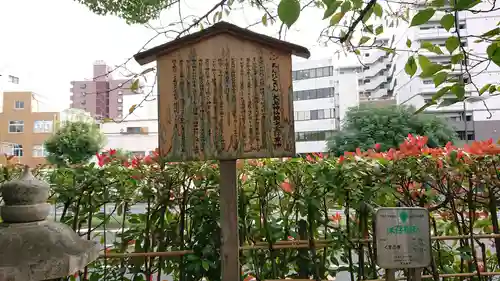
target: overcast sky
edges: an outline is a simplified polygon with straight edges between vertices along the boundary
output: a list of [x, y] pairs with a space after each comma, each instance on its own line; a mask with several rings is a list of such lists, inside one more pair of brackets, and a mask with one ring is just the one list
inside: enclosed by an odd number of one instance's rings
[[[139, 25], [128, 25], [121, 19], [111, 16], [98, 16], [89, 11], [86, 7], [71, 0], [0, 0], [0, 65], [17, 73], [27, 90], [31, 90], [47, 98], [51, 110], [61, 110], [69, 107], [70, 81], [91, 78], [92, 65], [95, 60], [103, 60], [112, 65], [120, 64], [139, 50], [150, 39], [157, 33], [153, 29]], [[287, 40], [310, 48], [313, 58], [321, 58], [333, 55], [333, 47], [325, 48], [317, 40], [322, 29], [327, 23], [322, 21], [322, 11], [310, 9], [301, 15], [300, 19], [286, 36]], [[232, 12], [226, 20], [244, 27], [261, 19], [264, 12], [245, 7], [244, 14], [241, 9]], [[183, 17], [204, 14], [219, 0], [187, 0], [181, 9]], [[165, 26], [179, 18], [177, 9], [162, 14], [161, 20], [151, 24], [155, 26]], [[252, 30], [276, 36], [279, 25], [267, 27], [260, 25]], [[165, 36], [159, 36], [148, 47], [168, 41]], [[133, 62], [127, 66], [135, 70], [141, 69]]]

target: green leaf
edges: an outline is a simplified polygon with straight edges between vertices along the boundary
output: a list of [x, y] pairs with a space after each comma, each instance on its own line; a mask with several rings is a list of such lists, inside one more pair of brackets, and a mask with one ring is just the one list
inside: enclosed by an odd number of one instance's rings
[[453, 104], [454, 104], [460, 100], [456, 99], [452, 98], [453, 99], [444, 99], [437, 107], [437, 108], [449, 106]]
[[479, 94], [481, 95], [485, 92], [490, 88], [491, 84], [487, 84], [485, 85], [480, 89]]
[[428, 58], [422, 55], [419, 55], [418, 59], [420, 67], [421, 67], [423, 71], [431, 65], [432, 63]]
[[422, 55], [419, 55], [418, 59], [420, 67], [421, 67], [422, 71], [420, 75], [421, 78], [427, 78], [431, 77], [436, 73], [441, 70], [445, 67], [441, 65], [436, 63], [431, 62], [428, 58]]
[[432, 102], [428, 103], [418, 109], [414, 112], [414, 114], [418, 114], [422, 112], [429, 107], [435, 104], [435, 102]]
[[278, 6], [278, 16], [283, 23], [289, 28], [296, 22], [299, 17], [300, 13], [300, 2], [297, 0], [281, 0]]
[[377, 46], [377, 50], [378, 49], [385, 51], [388, 54], [393, 54], [395, 53], [395, 49], [394, 48], [390, 48], [382, 46]]
[[431, 43], [427, 41], [423, 41], [422, 43], [421, 41], [421, 48], [425, 49], [431, 52], [438, 54], [443, 54], [443, 53], [440, 47]]
[[342, 18], [343, 18], [345, 14], [341, 12], [337, 13], [333, 16], [332, 17], [330, 23], [331, 25], [335, 25], [339, 23]]
[[450, 90], [457, 98], [457, 99], [462, 100], [465, 98], [465, 89], [463, 84], [457, 83], [453, 85]]
[[264, 26], [267, 26], [267, 14], [264, 14], [262, 17], [261, 21]]
[[500, 28], [498, 27], [496, 27], [496, 28], [489, 31], [481, 35], [480, 37], [492, 37], [497, 35], [500, 34]]
[[493, 62], [499, 66], [500, 66], [500, 49], [498, 43], [494, 42], [487, 47], [487, 52], [488, 58], [492, 60]]
[[427, 8], [427, 9], [419, 11], [412, 19], [411, 22], [410, 27], [412, 26], [416, 26], [424, 24], [430, 20], [435, 13], [435, 9], [431, 8]]
[[363, 5], [363, 1], [361, 0], [352, 0], [353, 8], [356, 9], [361, 9]]
[[454, 55], [451, 57], [451, 63], [454, 64], [458, 64], [464, 59], [464, 55], [461, 53]]
[[450, 91], [451, 87], [449, 86], [445, 86], [437, 91], [436, 94], [433, 95], [432, 98], [433, 101], [436, 101], [443, 97], [444, 95]]
[[132, 114], [137, 107], [137, 104], [133, 104], [129, 109], [129, 114]]
[[434, 7], [443, 7], [445, 3], [445, 0], [434, 0], [430, 5]]
[[373, 7], [373, 12], [376, 16], [381, 18], [383, 14], [383, 10], [382, 6], [378, 3], [374, 3], [376, 4]]
[[323, 18], [324, 19], [330, 18], [336, 11], [340, 5], [341, 5], [342, 1], [334, 1], [329, 5], [328, 5], [326, 10], [325, 11]]
[[415, 74], [417, 70], [417, 66], [415, 60], [413, 56], [410, 56], [407, 61], [405, 67], [405, 71], [411, 78]]
[[457, 49], [460, 44], [460, 41], [458, 37], [454, 36], [451, 36], [453, 37], [449, 37], [445, 42], [445, 45], [448, 51], [451, 53]]
[[363, 16], [362, 21], [364, 23], [365, 23], [369, 20], [373, 13], [373, 6], [372, 8], [368, 10], [366, 14]]
[[455, 23], [455, 19], [454, 15], [450, 14], [446, 14], [441, 18], [440, 23], [443, 28], [448, 31], [453, 27]]
[[493, 84], [491, 87], [490, 85], [489, 92], [490, 93], [495, 93], [493, 92], [497, 91], [497, 89]]
[[407, 39], [406, 44], [408, 48], [411, 48], [412, 44], [411, 40], [409, 39]]
[[[455, 0], [451, 2], [453, 7], [454, 6], [455, 11], [456, 10], [464, 10], [469, 9], [473, 7], [481, 2], [481, 0]], [[452, 4], [456, 4], [457, 5], [454, 5]]]
[[209, 263], [207, 261], [203, 260], [202, 262], [202, 266], [205, 271], [208, 271], [209, 269]]
[[344, 1], [344, 2], [341, 7], [341, 12], [344, 13], [348, 13], [346, 12], [350, 11], [351, 7], [351, 2], [349, 1]]
[[380, 26], [378, 26], [375, 30], [375, 34], [377, 35], [381, 35], [379, 34], [383, 33], [384, 28], [383, 27], [381, 24]]
[[139, 83], [140, 83], [139, 79], [135, 79], [132, 84], [130, 88], [131, 91], [137, 91], [139, 88]]
[[448, 73], [443, 71], [435, 74], [433, 78], [433, 81], [435, 85], [435, 87], [438, 87], [440, 85], [444, 82], [445, 82], [448, 76]]
[[358, 45], [362, 45], [370, 40], [370, 37], [364, 36], [362, 37], [361, 38], [358, 44]]

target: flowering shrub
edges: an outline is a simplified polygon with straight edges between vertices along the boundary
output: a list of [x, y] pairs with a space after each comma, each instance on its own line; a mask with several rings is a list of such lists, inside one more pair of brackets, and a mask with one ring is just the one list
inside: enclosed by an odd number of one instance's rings
[[[376, 206], [420, 206], [428, 208], [432, 214], [432, 235], [447, 235], [468, 234], [472, 228], [475, 234], [498, 233], [496, 209], [500, 184], [498, 165], [500, 148], [493, 141], [477, 142], [458, 148], [450, 144], [440, 148], [427, 148], [425, 137], [409, 135], [397, 150], [381, 151], [378, 145], [366, 151], [347, 152], [339, 158], [330, 158], [318, 153], [302, 158], [245, 160], [237, 161], [238, 181], [239, 235], [241, 246], [254, 248], [241, 250], [242, 279], [316, 278], [323, 279], [348, 269], [354, 276], [375, 278], [378, 274], [373, 247], [365, 248], [363, 268], [353, 261], [352, 251], [360, 251], [353, 239], [372, 237], [371, 217], [360, 210], [361, 203], [366, 202]], [[77, 273], [101, 280], [125, 280], [132, 275], [148, 280], [156, 273], [173, 275], [175, 280], [220, 280], [219, 172], [217, 162], [170, 163], [163, 160], [157, 153], [144, 157], [126, 157], [112, 150], [97, 155], [97, 164], [51, 170], [41, 175], [54, 186], [52, 201], [60, 206], [62, 215], [58, 218], [90, 238], [105, 227], [118, 229], [117, 241], [106, 247], [106, 253], [185, 251], [192, 250], [181, 257], [110, 259], [101, 259], [93, 264], [88, 272]], [[498, 256], [470, 250], [477, 246], [497, 246], [488, 241], [466, 239], [455, 245], [433, 242], [435, 251], [434, 268], [441, 273], [484, 271], [494, 271], [498, 266]], [[306, 246], [282, 249], [278, 246], [284, 243], [300, 243]], [[16, 167], [1, 175], [4, 180], [16, 174]], [[144, 213], [136, 211], [139, 207], [144, 209]]]

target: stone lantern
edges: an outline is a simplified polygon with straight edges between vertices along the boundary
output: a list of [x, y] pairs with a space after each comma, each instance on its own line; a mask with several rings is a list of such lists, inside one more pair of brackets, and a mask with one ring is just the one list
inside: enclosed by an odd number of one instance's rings
[[27, 166], [19, 180], [11, 181], [3, 184], [0, 189], [4, 202], [4, 206], [0, 206], [0, 214], [3, 221], [0, 225], [0, 281], [29, 281], [48, 280], [68, 276], [82, 269], [98, 257], [100, 247], [97, 242], [82, 239], [69, 227], [61, 223], [47, 220], [51, 206], [47, 202], [49, 195], [49, 184], [35, 178]]

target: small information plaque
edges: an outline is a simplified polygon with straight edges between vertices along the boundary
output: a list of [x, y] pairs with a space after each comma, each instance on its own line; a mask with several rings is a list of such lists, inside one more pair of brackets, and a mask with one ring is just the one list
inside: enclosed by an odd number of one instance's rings
[[405, 207], [403, 208], [381, 208], [376, 211], [376, 229], [377, 263], [380, 267], [387, 269], [414, 268], [423, 268], [429, 266], [431, 262], [431, 247], [429, 217], [428, 209], [416, 207]]

